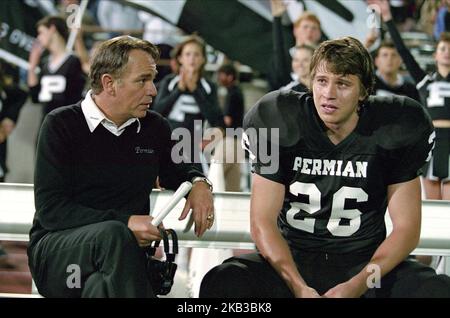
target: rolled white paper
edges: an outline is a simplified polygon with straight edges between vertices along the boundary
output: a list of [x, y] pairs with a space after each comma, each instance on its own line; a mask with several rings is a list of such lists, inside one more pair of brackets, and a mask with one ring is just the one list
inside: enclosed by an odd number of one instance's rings
[[155, 215], [151, 222], [152, 225], [157, 226], [162, 222], [162, 221], [170, 212], [181, 199], [190, 191], [192, 187], [192, 183], [188, 181], [184, 181], [179, 187], [173, 195], [166, 205], [160, 212]]

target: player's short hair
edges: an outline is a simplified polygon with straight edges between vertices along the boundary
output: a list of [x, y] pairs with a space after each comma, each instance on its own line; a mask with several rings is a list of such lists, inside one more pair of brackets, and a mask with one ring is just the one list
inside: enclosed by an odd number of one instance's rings
[[146, 52], [157, 62], [160, 55], [159, 49], [153, 44], [148, 41], [125, 35], [123, 36], [116, 37], [101, 43], [99, 47], [95, 49], [94, 55], [92, 59], [89, 76], [93, 93], [97, 94], [103, 91], [101, 80], [102, 75], [109, 74], [115, 78], [120, 78], [127, 66], [129, 57], [130, 51], [135, 50], [141, 50]]
[[334, 40], [329, 40], [320, 44], [313, 55], [310, 66], [311, 80], [313, 80], [317, 71], [317, 69], [322, 62], [325, 62], [328, 70], [335, 74], [349, 75], [347, 74], [355, 75], [360, 79], [366, 96], [370, 95], [372, 93], [375, 81], [374, 63], [369, 53], [360, 41], [352, 37], [344, 37]]

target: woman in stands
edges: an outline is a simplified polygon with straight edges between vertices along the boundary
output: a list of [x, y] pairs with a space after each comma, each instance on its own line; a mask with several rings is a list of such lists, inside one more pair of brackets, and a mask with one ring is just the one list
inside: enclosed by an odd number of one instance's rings
[[160, 87], [153, 109], [168, 118], [170, 124], [172, 129], [181, 128], [185, 128], [190, 132], [191, 140], [191, 153], [188, 155], [192, 162], [200, 165], [200, 146], [194, 136], [202, 134], [203, 126], [203, 121], [207, 120], [212, 127], [224, 127], [223, 116], [218, 104], [216, 85], [203, 77], [203, 73], [206, 62], [206, 49], [204, 41], [198, 36], [190, 36], [178, 45], [175, 52], [175, 56], [178, 64], [178, 74], [171, 74], [165, 77], [161, 82]]
[[[66, 44], [69, 33], [66, 22], [63, 18], [55, 16], [48, 16], [37, 22], [37, 27], [38, 35], [37, 40], [33, 45], [29, 58], [28, 84], [33, 101], [34, 102], [44, 103], [43, 114], [44, 116], [51, 111], [59, 107], [73, 104], [79, 101], [82, 97], [85, 80], [79, 58], [66, 50]], [[48, 60], [44, 61], [41, 58], [44, 50], [49, 50]], [[36, 72], [40, 64], [41, 70], [39, 76]]]

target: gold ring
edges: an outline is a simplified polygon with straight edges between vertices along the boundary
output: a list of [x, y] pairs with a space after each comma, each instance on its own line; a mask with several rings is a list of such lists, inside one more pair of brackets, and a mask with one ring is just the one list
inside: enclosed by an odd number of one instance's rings
[[206, 219], [208, 220], [206, 221], [213, 221], [214, 220], [214, 216], [215, 215], [211, 214], [209, 215], [208, 215]]

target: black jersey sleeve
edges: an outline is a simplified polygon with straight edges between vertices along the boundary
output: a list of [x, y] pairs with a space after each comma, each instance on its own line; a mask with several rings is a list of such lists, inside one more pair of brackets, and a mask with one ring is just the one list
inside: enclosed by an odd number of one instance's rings
[[431, 152], [434, 146], [434, 129], [430, 117], [419, 103], [412, 99], [407, 97], [394, 97], [393, 102], [399, 104], [399, 115], [392, 118], [390, 124], [386, 126], [385, 134], [382, 143], [385, 149], [389, 149], [389, 162], [385, 164], [389, 165], [389, 172], [387, 175], [387, 183], [392, 184], [409, 181], [415, 178], [421, 173], [421, 169], [424, 165], [431, 157]]
[[252, 167], [252, 172], [262, 176], [274, 182], [283, 183], [283, 174], [280, 167], [280, 158], [279, 153], [280, 149], [279, 145], [270, 141], [266, 128], [257, 128], [250, 120], [247, 127], [244, 131], [242, 138], [242, 147], [248, 152]]
[[281, 160], [283, 149], [290, 147], [296, 144], [300, 137], [299, 120], [298, 122], [300, 106], [297, 103], [301, 102], [301, 94], [293, 92], [286, 92], [279, 90], [267, 94], [263, 97], [249, 110], [244, 119], [244, 132], [242, 146], [248, 151], [252, 164], [254, 172], [273, 181], [283, 183], [283, 174], [281, 170]]
[[[268, 128], [269, 132], [277, 132], [276, 138], [272, 138], [271, 142], [276, 143], [284, 147], [290, 147], [297, 143], [300, 137], [299, 118], [301, 109], [300, 104], [305, 103], [305, 93], [300, 93], [292, 91], [277, 90], [269, 93], [264, 96], [249, 110], [244, 119], [244, 126], [252, 124], [256, 128]], [[271, 138], [270, 133], [268, 138]]]
[[408, 181], [413, 179], [421, 174], [421, 170], [427, 160], [431, 159], [431, 152], [434, 145], [434, 140], [435, 136], [434, 132], [424, 132], [417, 141], [417, 143], [409, 145], [402, 150], [402, 154], [394, 167], [393, 172], [388, 180], [388, 184], [394, 184]]

